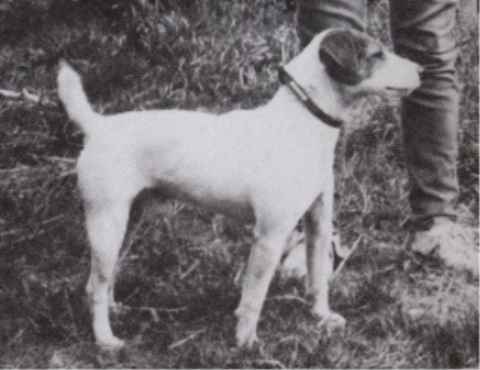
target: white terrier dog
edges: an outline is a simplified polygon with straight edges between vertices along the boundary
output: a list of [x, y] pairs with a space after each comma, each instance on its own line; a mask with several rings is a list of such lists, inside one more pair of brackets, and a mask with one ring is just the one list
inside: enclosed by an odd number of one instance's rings
[[338, 126], [348, 115], [348, 109], [355, 101], [366, 94], [395, 90], [410, 91], [419, 86], [421, 67], [390, 52], [365, 34], [348, 30], [332, 29], [317, 35], [305, 49], [281, 70], [282, 85], [267, 105], [251, 110], [238, 110], [218, 115], [178, 110], [135, 111], [111, 115], [101, 115], [94, 112], [84, 92], [79, 75], [63, 61], [58, 76], [58, 92], [68, 114], [85, 134], [85, 146], [78, 161], [78, 181], [85, 207], [87, 232], [91, 246], [91, 272], [87, 287], [96, 341], [99, 345], [117, 348], [125, 343], [112, 334], [109, 318], [109, 292], [113, 287], [115, 265], [126, 229], [131, 204], [139, 192], [148, 188], [156, 188], [167, 195], [196, 202], [217, 211], [255, 222], [256, 243], [252, 247], [244, 277], [240, 302], [236, 312], [237, 319], [236, 337], [238, 346], [250, 346], [255, 342], [257, 324], [267, 290], [288, 238], [300, 218], [305, 216], [308, 273], [307, 286], [313, 298], [313, 312], [327, 328], [344, 327], [345, 319], [330, 309], [328, 298], [328, 283], [332, 268], [330, 249], [332, 222], [334, 148], [339, 134]]

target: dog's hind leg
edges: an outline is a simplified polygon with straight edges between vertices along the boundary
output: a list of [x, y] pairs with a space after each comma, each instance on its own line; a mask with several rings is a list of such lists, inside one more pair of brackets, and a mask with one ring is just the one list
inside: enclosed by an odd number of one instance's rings
[[87, 284], [87, 293], [89, 300], [90, 307], [93, 318], [93, 329], [96, 341], [101, 346], [111, 348], [118, 348], [123, 345], [123, 341], [114, 336], [110, 325], [109, 314], [109, 309], [110, 293], [113, 289], [115, 267], [126, 229], [129, 215], [130, 201], [119, 201], [109, 203], [100, 205], [87, 206], [86, 213], [86, 220], [87, 230], [91, 246], [91, 270], [89, 280]]

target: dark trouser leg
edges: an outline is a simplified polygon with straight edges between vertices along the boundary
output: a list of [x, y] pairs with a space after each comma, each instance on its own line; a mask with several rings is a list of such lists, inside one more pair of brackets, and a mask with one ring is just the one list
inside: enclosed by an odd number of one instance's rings
[[404, 100], [402, 111], [402, 123], [407, 162], [412, 185], [410, 200], [414, 221], [428, 220], [435, 216], [444, 216], [455, 217], [454, 208], [458, 193], [457, 168], [459, 96], [455, 66], [457, 51], [452, 31], [455, 24], [457, 0], [390, 0], [392, 30], [396, 51], [401, 54], [421, 64], [425, 69], [421, 87]]
[[314, 35], [327, 28], [335, 27], [348, 28], [353, 28], [359, 30], [365, 30], [366, 8], [366, 0], [298, 0], [298, 32], [302, 48], [308, 43]]

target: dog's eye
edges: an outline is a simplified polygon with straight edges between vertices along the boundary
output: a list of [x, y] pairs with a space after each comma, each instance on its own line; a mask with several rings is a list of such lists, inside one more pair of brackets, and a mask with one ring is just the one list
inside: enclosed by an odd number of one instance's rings
[[383, 60], [385, 57], [385, 52], [384, 54], [383, 50], [379, 50], [377, 51], [376, 51], [371, 54], [371, 58]]

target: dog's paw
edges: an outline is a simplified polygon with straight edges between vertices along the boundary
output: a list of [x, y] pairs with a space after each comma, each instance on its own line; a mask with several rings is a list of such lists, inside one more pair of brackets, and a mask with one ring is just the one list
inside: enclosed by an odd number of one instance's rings
[[96, 343], [101, 349], [105, 350], [114, 351], [122, 349], [125, 345], [125, 341], [120, 339], [113, 335], [107, 338], [98, 339], [97, 338]]
[[320, 315], [316, 315], [320, 317], [318, 324], [319, 328], [326, 331], [327, 335], [331, 335], [335, 333], [342, 332], [345, 330], [346, 322], [345, 318], [339, 314], [331, 311], [325, 314]]

